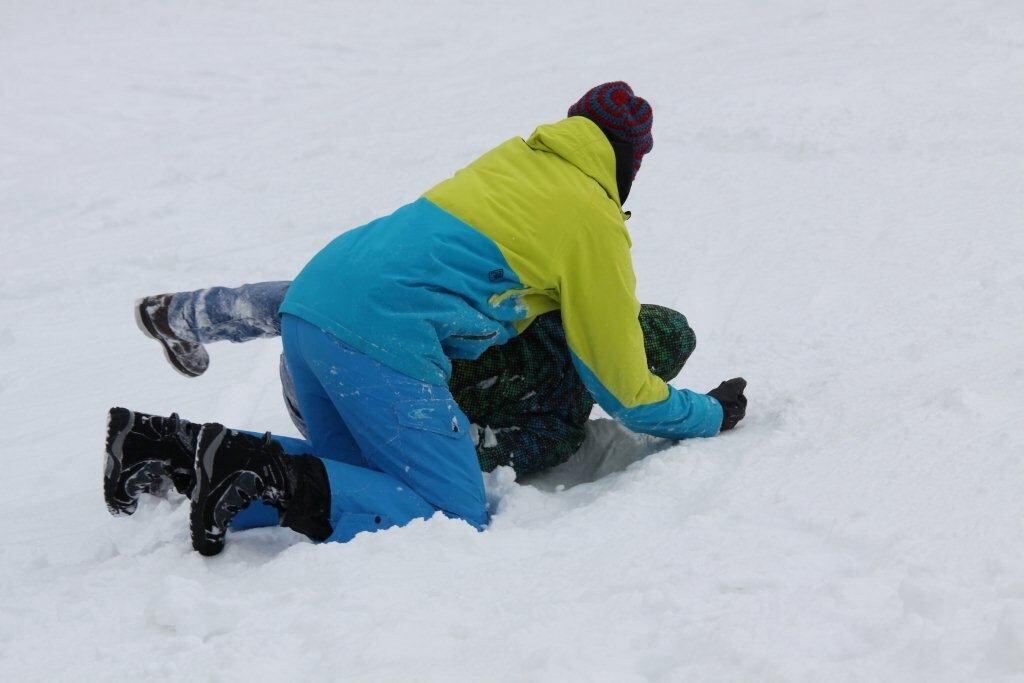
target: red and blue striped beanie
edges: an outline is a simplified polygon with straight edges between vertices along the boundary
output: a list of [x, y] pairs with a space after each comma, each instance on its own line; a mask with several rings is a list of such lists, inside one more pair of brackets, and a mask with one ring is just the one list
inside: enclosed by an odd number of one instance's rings
[[633, 174], [634, 178], [639, 169], [644, 155], [652, 150], [653, 146], [652, 128], [653, 118], [652, 108], [646, 100], [636, 95], [626, 82], [618, 81], [603, 84], [592, 88], [577, 102], [569, 108], [567, 116], [583, 116], [595, 122], [606, 134], [631, 144], [633, 148]]

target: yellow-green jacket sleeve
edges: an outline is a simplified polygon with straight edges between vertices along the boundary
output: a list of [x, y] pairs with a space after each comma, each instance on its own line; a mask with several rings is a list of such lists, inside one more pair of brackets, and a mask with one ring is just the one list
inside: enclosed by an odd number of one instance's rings
[[630, 244], [624, 225], [609, 220], [602, 224], [589, 226], [577, 235], [569, 236], [559, 251], [565, 260], [558, 289], [562, 317], [571, 356], [577, 370], [587, 387], [604, 410], [634, 431], [675, 439], [714, 435], [719, 431], [723, 415], [721, 406], [713, 398], [687, 390], [676, 390], [651, 373], [647, 365], [642, 332], [638, 319], [640, 305], [635, 294], [636, 281], [629, 250]]

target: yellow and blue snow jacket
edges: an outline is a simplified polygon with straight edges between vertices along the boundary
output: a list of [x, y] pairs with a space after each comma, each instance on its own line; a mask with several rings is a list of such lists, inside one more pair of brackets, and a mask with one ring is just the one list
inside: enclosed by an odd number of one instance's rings
[[279, 311], [305, 319], [378, 361], [419, 380], [438, 385], [447, 384], [451, 370], [450, 359], [475, 359], [491, 345], [502, 344], [525, 329], [539, 315], [559, 308], [574, 366], [600, 406], [633, 430], [671, 438], [715, 435], [722, 422], [722, 408], [712, 397], [671, 387], [650, 372], [646, 363], [630, 250], [631, 245], [616, 187], [614, 150], [601, 130], [587, 118], [573, 117], [539, 128], [526, 140], [513, 137], [392, 214], [342, 234], [317, 254], [293, 282]]

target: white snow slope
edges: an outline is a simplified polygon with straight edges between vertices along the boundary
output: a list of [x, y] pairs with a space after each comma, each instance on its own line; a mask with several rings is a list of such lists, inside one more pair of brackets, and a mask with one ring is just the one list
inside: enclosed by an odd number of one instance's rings
[[[1024, 679], [1024, 8], [1021, 2], [838, 1], [570, 2], [66, 2], [5, 0], [0, 5], [0, 414], [4, 514], [0, 522], [0, 668], [1, 680], [575, 680], [960, 681], [981, 678]], [[704, 391], [739, 373], [749, 380], [749, 416], [734, 433], [675, 445], [627, 435], [607, 421], [596, 423], [580, 459], [534, 482], [515, 482], [508, 469], [488, 478], [495, 516], [486, 533], [441, 518], [321, 547], [280, 528], [232, 535], [224, 554], [207, 560], [189, 550], [185, 504], [150, 498], [132, 518], [111, 519], [101, 499], [104, 416], [111, 405], [293, 434], [277, 394], [277, 340], [212, 347], [212, 370], [195, 381], [177, 376], [132, 324], [131, 302], [145, 293], [290, 277], [335, 234], [393, 210], [498, 142], [558, 118], [590, 85], [625, 78], [655, 106], [655, 144], [629, 202], [640, 298], [684, 310], [699, 334], [699, 348], [676, 384]]]

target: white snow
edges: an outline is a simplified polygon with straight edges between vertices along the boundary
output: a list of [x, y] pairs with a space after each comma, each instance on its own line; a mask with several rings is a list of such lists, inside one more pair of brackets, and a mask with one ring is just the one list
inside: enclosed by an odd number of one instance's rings
[[[1024, 5], [1017, 0], [931, 1], [468, 2], [41, 2], [0, 3], [0, 413], [5, 501], [0, 538], [0, 680], [30, 680], [778, 680], [1024, 680]], [[333, 545], [315, 546], [282, 529], [233, 534], [223, 555], [207, 560], [189, 550], [186, 505], [150, 498], [131, 519], [109, 518], [100, 493], [104, 418], [111, 405], [293, 434], [278, 394], [277, 340], [211, 347], [211, 371], [195, 381], [178, 377], [134, 326], [130, 306], [137, 295], [291, 276], [333, 235], [395, 209], [491, 146], [559, 116], [591, 84], [622, 78], [654, 104], [656, 141], [628, 204], [641, 299], [682, 309], [697, 331], [700, 344], [677, 384], [704, 391], [739, 373], [749, 379], [750, 414], [736, 431], [713, 439], [669, 445], [598, 422], [578, 459], [529, 483], [516, 482], [507, 469], [488, 478], [496, 515], [485, 533], [439, 518]]]

